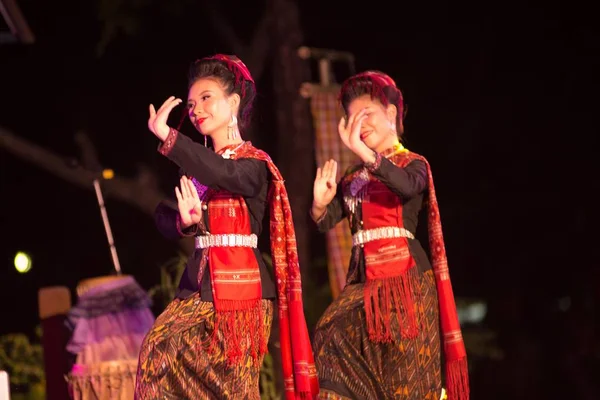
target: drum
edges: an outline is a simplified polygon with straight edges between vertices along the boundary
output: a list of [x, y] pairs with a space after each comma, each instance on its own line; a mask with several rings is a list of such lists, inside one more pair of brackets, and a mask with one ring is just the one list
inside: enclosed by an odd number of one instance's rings
[[74, 400], [109, 400], [117, 399], [122, 400], [133, 399], [133, 394], [138, 356], [143, 339], [154, 323], [154, 317], [151, 311], [151, 301], [148, 295], [131, 276], [113, 276], [96, 278], [82, 282], [77, 289], [79, 302], [68, 312], [67, 323], [73, 332], [67, 346], [67, 350], [76, 356], [76, 361], [68, 377], [70, 394]]

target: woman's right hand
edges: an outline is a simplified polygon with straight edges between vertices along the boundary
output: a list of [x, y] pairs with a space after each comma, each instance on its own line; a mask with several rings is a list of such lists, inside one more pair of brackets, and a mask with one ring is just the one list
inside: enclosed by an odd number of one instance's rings
[[200, 222], [202, 218], [201, 202], [196, 189], [192, 181], [185, 176], [181, 176], [180, 182], [181, 190], [177, 187], [175, 189], [175, 193], [177, 198], [179, 213], [180, 213], [181, 227], [185, 229]]
[[168, 118], [170, 113], [173, 109], [175, 107], [182, 103], [181, 99], [171, 96], [161, 106], [158, 111], [155, 110], [154, 105], [150, 104], [149, 109], [148, 129], [152, 132], [163, 142], [167, 139], [170, 129], [167, 123]]
[[313, 209], [324, 210], [336, 195], [337, 187], [336, 177], [337, 173], [337, 162], [332, 159], [324, 163], [323, 167], [317, 169], [316, 177], [314, 182], [313, 193]]

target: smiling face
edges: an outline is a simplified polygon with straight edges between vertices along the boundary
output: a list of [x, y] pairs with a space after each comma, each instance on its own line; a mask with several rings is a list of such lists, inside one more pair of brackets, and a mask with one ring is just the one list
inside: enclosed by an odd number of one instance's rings
[[188, 107], [190, 120], [197, 130], [204, 135], [214, 136], [220, 132], [227, 132], [227, 126], [231, 121], [232, 115], [236, 115], [239, 104], [239, 95], [235, 94], [228, 95], [225, 87], [216, 79], [207, 77], [199, 79], [191, 85], [188, 94]]
[[395, 106], [391, 104], [386, 107], [377, 99], [372, 99], [369, 94], [365, 94], [353, 99], [348, 105], [347, 110], [349, 117], [363, 109], [366, 109], [367, 118], [363, 121], [361, 131], [361, 139], [368, 147], [377, 152], [381, 152], [391, 147], [398, 142], [397, 130], [395, 128], [395, 123], [397, 114], [397, 110]]

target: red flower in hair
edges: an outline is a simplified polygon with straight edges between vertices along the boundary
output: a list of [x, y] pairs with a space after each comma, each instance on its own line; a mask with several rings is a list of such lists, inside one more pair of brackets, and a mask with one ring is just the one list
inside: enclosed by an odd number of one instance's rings
[[[198, 62], [212, 59], [224, 62], [227, 66], [229, 70], [233, 73], [235, 77], [236, 85], [238, 85], [244, 81], [249, 81], [254, 85], [254, 80], [252, 77], [250, 72], [244, 63], [237, 56], [233, 55], [231, 56], [223, 54], [217, 54], [213, 56], [206, 57], [197, 61]], [[245, 86], [241, 84], [242, 97], [246, 96], [245, 95]]]
[[403, 116], [404, 108], [403, 97], [401, 92], [397, 87], [395, 81], [388, 75], [379, 71], [370, 70], [355, 75], [347, 79], [343, 84], [339, 96], [340, 101], [343, 95], [343, 94], [347, 92], [350, 87], [354, 88], [362, 82], [367, 81], [371, 81], [371, 97], [379, 99], [386, 107], [388, 103], [388, 98], [383, 90], [385, 87], [393, 87], [398, 92], [399, 96], [397, 104], [395, 104], [398, 108], [398, 112]]

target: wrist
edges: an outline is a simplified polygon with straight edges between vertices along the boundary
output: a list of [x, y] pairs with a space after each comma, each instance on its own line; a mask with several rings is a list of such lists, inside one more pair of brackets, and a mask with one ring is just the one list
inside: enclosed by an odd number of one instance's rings
[[377, 159], [378, 153], [368, 148], [366, 149], [368, 150], [363, 151], [360, 156], [360, 157], [365, 164], [371, 164], [375, 163]]
[[187, 229], [194, 225], [195, 224], [191, 221], [183, 221], [181, 218], [180, 221], [180, 225], [182, 229]]
[[176, 219], [176, 226], [177, 230], [181, 236], [194, 236], [197, 230], [197, 224], [190, 224], [188, 225], [182, 221], [181, 215], [179, 214]]
[[162, 142], [166, 141], [169, 136], [170, 133], [172, 128], [168, 127], [170, 126], [166, 126], [159, 129], [157, 129], [157, 136]]
[[360, 142], [353, 144], [352, 151], [360, 158], [363, 163], [374, 162], [375, 160], [376, 152], [367, 146], [364, 142], [360, 141]]
[[318, 219], [325, 211], [327, 207], [327, 205], [323, 205], [319, 204], [318, 203], [313, 201], [313, 203], [310, 211], [313, 218]]
[[378, 169], [381, 164], [381, 161], [382, 157], [380, 153], [373, 152], [372, 157], [369, 161], [364, 161], [364, 166], [370, 171], [374, 171]]

